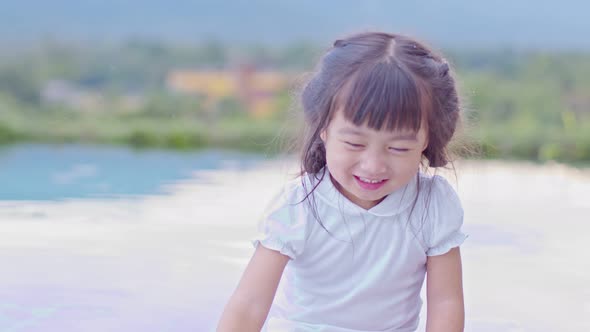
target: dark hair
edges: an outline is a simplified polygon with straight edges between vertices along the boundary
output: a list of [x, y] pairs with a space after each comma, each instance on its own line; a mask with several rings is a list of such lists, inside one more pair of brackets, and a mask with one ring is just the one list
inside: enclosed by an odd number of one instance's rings
[[[320, 173], [326, 164], [326, 151], [320, 136], [321, 132], [326, 129], [336, 109], [342, 106], [345, 118], [357, 125], [367, 124], [371, 129], [411, 129], [417, 131], [423, 123], [427, 124], [428, 145], [423, 154], [423, 166], [436, 168], [446, 166], [450, 160], [448, 146], [460, 121], [460, 104], [455, 80], [447, 61], [423, 44], [407, 36], [378, 32], [366, 32], [335, 41], [333, 45], [322, 58], [315, 73], [303, 88], [301, 99], [305, 123], [304, 135], [301, 144], [301, 164], [300, 175], [313, 175], [318, 179], [323, 178], [325, 172]], [[314, 191], [315, 187], [307, 193], [306, 198]]]
[[304, 113], [305, 127], [301, 159], [301, 173], [316, 174], [326, 165], [325, 149], [319, 135], [327, 126], [336, 108], [340, 105], [347, 105], [343, 108], [345, 117], [357, 125], [367, 124], [372, 129], [397, 129], [404, 128], [419, 130], [424, 115], [428, 128], [428, 146], [423, 154], [430, 167], [443, 167], [451, 160], [447, 148], [460, 120], [460, 111], [459, 100], [454, 77], [446, 60], [422, 44], [406, 36], [379, 32], [369, 32], [355, 35], [348, 38], [335, 41], [333, 46], [323, 57], [315, 74], [304, 87], [301, 98]]

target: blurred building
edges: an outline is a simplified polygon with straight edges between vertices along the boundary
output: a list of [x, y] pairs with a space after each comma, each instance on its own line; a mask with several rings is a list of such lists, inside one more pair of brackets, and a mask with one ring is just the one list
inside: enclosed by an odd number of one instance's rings
[[43, 103], [62, 105], [81, 111], [92, 111], [100, 108], [104, 102], [104, 98], [100, 93], [86, 90], [82, 87], [66, 81], [60, 80], [50, 80], [43, 88], [41, 92], [41, 99]]
[[173, 91], [184, 93], [204, 95], [213, 104], [225, 98], [235, 98], [244, 105], [246, 110], [254, 116], [265, 116], [275, 111], [275, 104], [276, 98], [281, 92], [286, 90], [290, 80], [287, 75], [278, 71], [264, 70], [257, 70], [252, 66], [241, 66], [235, 70], [177, 70], [169, 73], [166, 80], [167, 87]]

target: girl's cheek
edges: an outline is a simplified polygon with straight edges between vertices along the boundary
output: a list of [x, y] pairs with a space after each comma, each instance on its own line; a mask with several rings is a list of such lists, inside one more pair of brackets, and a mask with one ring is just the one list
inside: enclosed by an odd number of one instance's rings
[[335, 153], [336, 154], [340, 156], [345, 155], [343, 154], [347, 154], [350, 152], [341, 144], [335, 145], [332, 149]]
[[330, 159], [334, 161], [342, 164], [346, 163], [355, 158], [356, 152], [350, 151], [348, 149], [340, 147], [336, 150], [331, 151], [331, 155]]

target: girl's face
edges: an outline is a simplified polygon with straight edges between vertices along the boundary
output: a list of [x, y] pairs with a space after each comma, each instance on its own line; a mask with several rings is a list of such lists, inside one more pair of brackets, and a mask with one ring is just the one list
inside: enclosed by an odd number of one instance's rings
[[337, 110], [327, 128], [320, 135], [325, 145], [327, 166], [335, 186], [346, 197], [354, 203], [365, 209], [370, 209], [376, 205], [389, 194], [405, 186], [418, 172], [423, 152], [427, 146], [427, 133], [424, 124], [417, 133], [411, 130], [382, 130], [378, 131], [365, 126], [358, 126], [347, 120], [341, 110]]

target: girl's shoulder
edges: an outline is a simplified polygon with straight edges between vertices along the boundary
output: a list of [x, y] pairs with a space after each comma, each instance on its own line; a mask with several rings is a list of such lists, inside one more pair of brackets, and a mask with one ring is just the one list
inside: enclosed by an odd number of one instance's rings
[[418, 220], [418, 224], [422, 232], [427, 256], [439, 255], [448, 252], [451, 248], [459, 245], [465, 240], [466, 236], [461, 230], [464, 214], [463, 208], [459, 197], [456, 191], [449, 181], [440, 175], [433, 175], [419, 174], [420, 181], [419, 204], [424, 213], [420, 214]]
[[307, 204], [304, 204], [306, 198], [305, 179], [300, 177], [286, 182], [280, 191], [270, 203], [262, 217], [258, 226], [259, 233], [253, 242], [254, 246], [261, 244], [270, 249], [278, 251], [294, 259], [302, 253], [305, 245], [305, 240], [309, 231], [308, 226], [309, 222]]
[[463, 207], [457, 192], [448, 180], [442, 176], [438, 175], [431, 175], [419, 173], [419, 189], [416, 200], [415, 211], [419, 211], [418, 215], [420, 223], [425, 222], [426, 225], [433, 226], [440, 223], [446, 223], [450, 220], [462, 220], [464, 212]]
[[435, 199], [443, 201], [454, 200], [459, 201], [459, 198], [455, 189], [451, 183], [444, 177], [438, 174], [434, 175], [426, 174], [421, 172], [418, 174], [419, 180], [419, 196], [426, 196], [431, 199]]
[[300, 175], [295, 178], [288, 180], [283, 186], [280, 192], [280, 196], [283, 201], [292, 203], [304, 200], [313, 193], [322, 190], [317, 190], [319, 186], [323, 184], [325, 186], [326, 179], [330, 176], [326, 173], [311, 174], [307, 173]]
[[306, 179], [306, 176], [298, 176], [286, 181], [280, 188], [268, 205], [266, 209], [266, 213], [271, 213], [274, 211], [288, 207], [294, 207], [300, 205], [306, 199], [309, 189], [310, 181]]
[[282, 187], [279, 193], [280, 198], [283, 202], [288, 203], [295, 203], [305, 198], [306, 193], [309, 189], [310, 184], [314, 184], [309, 180], [307, 175], [300, 175], [285, 182]]

